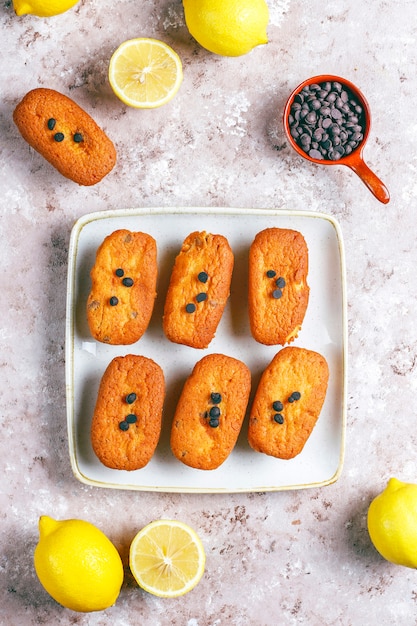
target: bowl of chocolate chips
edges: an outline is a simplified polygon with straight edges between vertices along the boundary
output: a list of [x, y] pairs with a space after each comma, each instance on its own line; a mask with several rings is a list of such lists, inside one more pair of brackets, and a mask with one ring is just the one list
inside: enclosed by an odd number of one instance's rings
[[313, 163], [325, 165], [346, 165], [356, 173], [379, 201], [389, 203], [389, 193], [384, 184], [366, 164], [363, 158], [363, 151], [371, 128], [371, 117], [370, 108], [364, 96], [354, 84], [343, 78], [331, 75], [321, 75], [307, 79], [294, 90], [288, 99], [284, 111], [284, 128], [290, 144], [299, 155]]

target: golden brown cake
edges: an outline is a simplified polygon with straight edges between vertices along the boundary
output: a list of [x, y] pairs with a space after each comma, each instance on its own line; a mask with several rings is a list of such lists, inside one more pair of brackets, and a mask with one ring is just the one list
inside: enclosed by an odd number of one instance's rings
[[249, 443], [254, 450], [282, 459], [291, 459], [301, 452], [317, 421], [325, 399], [328, 384], [329, 372], [325, 358], [317, 352], [295, 347], [285, 347], [277, 354], [262, 374], [250, 412], [248, 438]]
[[230, 291], [230, 285], [234, 261], [233, 253], [226, 238], [221, 235], [210, 234], [204, 231], [191, 233], [185, 240], [175, 262], [172, 272], [164, 309], [163, 328], [168, 340], [195, 348], [207, 348], [214, 336], [223, 313]]
[[87, 319], [92, 336], [100, 342], [117, 345], [127, 345], [138, 341], [147, 329], [152, 313], [156, 295], [157, 269], [157, 250], [155, 241], [149, 234], [121, 229], [107, 236], [97, 250], [95, 263], [91, 271], [92, 286], [87, 302]]
[[202, 358], [195, 366], [185, 384], [177, 406], [171, 429], [171, 449], [176, 458], [186, 465], [197, 469], [210, 470], [217, 468], [226, 460], [236, 443], [244, 418], [248, 402], [251, 384], [250, 371], [244, 363], [234, 358], [220, 354], [211, 354]]
[[152, 360], [143, 356], [128, 355], [123, 357], [116, 357], [110, 363], [101, 380], [91, 426], [91, 439], [93, 450], [101, 462], [109, 468], [129, 471], [143, 468], [150, 460], [158, 443], [161, 429], [163, 404], [165, 395], [165, 386], [163, 370]]
[[307, 284], [308, 264], [308, 251], [306, 243], [300, 232], [288, 229], [268, 228], [257, 234], [250, 248], [249, 259], [249, 291], [248, 296], [249, 316], [251, 332], [255, 340], [266, 345], [286, 344], [291, 342], [298, 336], [307, 308], [309, 297], [309, 288]]
[[112, 142], [91, 117], [70, 98], [52, 89], [38, 88], [27, 93], [14, 110], [13, 119], [24, 139], [64, 176], [81, 185], [89, 186], [97, 183], [112, 170], [116, 162], [116, 151]]

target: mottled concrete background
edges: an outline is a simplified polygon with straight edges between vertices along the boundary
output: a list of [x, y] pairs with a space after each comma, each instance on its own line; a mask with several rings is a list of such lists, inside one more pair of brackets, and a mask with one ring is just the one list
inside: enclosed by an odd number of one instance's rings
[[[0, 6], [1, 38], [0, 170], [1, 298], [0, 476], [1, 484], [0, 623], [9, 626], [81, 624], [95, 626], [257, 626], [296, 625], [320, 626], [377, 624], [381, 626], [417, 624], [417, 579], [414, 571], [384, 563], [370, 543], [365, 523], [369, 502], [392, 475], [417, 483], [416, 391], [417, 327], [416, 263], [417, 125], [414, 112], [417, 90], [415, 0], [335, 1], [270, 0], [269, 43], [242, 58], [220, 58], [200, 48], [186, 30], [181, 0], [81, 0], [75, 8], [56, 18], [16, 17], [9, 0]], [[157, 206], [246, 207], [326, 212], [338, 220], [344, 234], [347, 264], [349, 376], [345, 468], [336, 484], [318, 489], [248, 494], [168, 494], [102, 489], [82, 484], [72, 476], [67, 440], [64, 360], [67, 257], [70, 232], [76, 219], [92, 211]], [[94, 522], [116, 543], [126, 563], [130, 539], [151, 519], [174, 516], [192, 525], [200, 534], [207, 552], [206, 574], [197, 589], [180, 599], [165, 601], [140, 592], [128, 573], [117, 605], [103, 613], [84, 615], [63, 610], [42, 589], [31, 566], [41, 513], [61, 518], [78, 517]], [[342, 166], [327, 168], [306, 163], [293, 152], [283, 136], [281, 117], [287, 96], [304, 78], [323, 73], [339, 74], [356, 83], [368, 99], [374, 120], [364, 159], [388, 186], [392, 201], [386, 206], [378, 202], [354, 173]], [[65, 180], [22, 140], [12, 120], [12, 109], [27, 91], [38, 86], [51, 87], [70, 96], [91, 113], [117, 145], [118, 161], [114, 171], [95, 187], [85, 189]], [[128, 109], [114, 97], [107, 80], [108, 59], [121, 41], [138, 35], [164, 39], [180, 54], [184, 67], [184, 83], [172, 103], [152, 112]]]

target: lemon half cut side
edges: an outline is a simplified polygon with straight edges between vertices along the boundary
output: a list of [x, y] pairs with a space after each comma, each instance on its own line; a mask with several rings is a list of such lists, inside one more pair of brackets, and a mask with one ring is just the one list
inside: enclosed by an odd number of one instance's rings
[[159, 40], [148, 38], [137, 38], [123, 42], [112, 55], [109, 66], [109, 82], [114, 92], [126, 105], [137, 108], [155, 108], [163, 105], [170, 101], [178, 91], [183, 79], [182, 62], [177, 53], [165, 43]]
[[131, 571], [139, 586], [148, 592], [159, 597], [172, 598], [181, 596], [193, 589], [201, 579], [205, 568], [205, 554], [202, 542], [194, 530], [184, 523], [174, 520], [157, 520], [147, 525], [136, 535], [131, 544], [129, 562]]

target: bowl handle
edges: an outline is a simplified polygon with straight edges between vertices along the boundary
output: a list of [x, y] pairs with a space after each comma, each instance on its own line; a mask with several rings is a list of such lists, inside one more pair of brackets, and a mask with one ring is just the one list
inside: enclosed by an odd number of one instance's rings
[[348, 164], [346, 163], [361, 179], [368, 188], [379, 201], [385, 204], [389, 203], [390, 197], [389, 192], [385, 185], [367, 165], [361, 156], [356, 159], [350, 159]]

